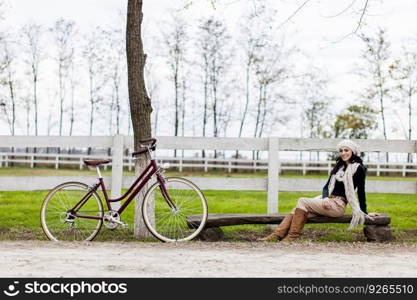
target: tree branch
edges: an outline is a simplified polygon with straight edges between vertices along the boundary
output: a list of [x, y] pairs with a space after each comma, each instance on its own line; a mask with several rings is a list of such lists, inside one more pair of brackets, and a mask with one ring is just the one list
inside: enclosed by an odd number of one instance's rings
[[357, 34], [356, 33], [360, 27], [362, 23], [363, 18], [367, 9], [368, 3], [369, 0], [366, 0], [365, 3], [364, 8], [363, 8], [361, 16], [359, 20], [358, 25], [354, 31], [353, 30], [353, 34]]
[[337, 17], [343, 14], [355, 4], [357, 0], [353, 0], [347, 7], [340, 12], [334, 15], [326, 16], [324, 17], [328, 18], [332, 18]]
[[305, 0], [289, 17], [283, 22], [279, 25], [277, 29], [279, 29], [292, 19], [309, 1], [310, 3], [310, 0]]

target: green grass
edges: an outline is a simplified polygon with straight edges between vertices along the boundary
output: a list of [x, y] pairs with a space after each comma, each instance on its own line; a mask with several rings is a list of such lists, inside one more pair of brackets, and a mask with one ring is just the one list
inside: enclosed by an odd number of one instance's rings
[[[39, 222], [39, 210], [47, 191], [34, 191], [32, 192], [0, 192], [0, 239], [45, 239]], [[368, 211], [384, 212], [390, 215], [392, 219], [391, 225], [396, 242], [417, 242], [417, 195], [383, 194], [373, 194], [367, 193]], [[205, 191], [209, 206], [209, 213], [266, 213], [266, 192], [237, 191]], [[306, 224], [304, 238], [316, 241], [366, 241], [361, 229], [347, 231], [347, 224]], [[23, 167], [2, 167], [0, 171], [0, 176], [96, 176], [96, 170], [58, 169], [43, 167], [32, 168]], [[270, 228], [264, 225], [223, 226], [226, 239], [231, 241], [252, 240], [269, 232]], [[185, 172], [167, 171], [166, 176], [191, 176], [246, 178], [264, 178], [268, 175], [265, 171], [233, 173], [228, 173], [223, 170], [210, 170], [210, 172], [189, 172], [185, 168]], [[134, 208], [133, 202], [124, 213], [122, 219], [130, 224], [129, 230], [116, 229], [114, 232], [103, 227], [96, 240], [115, 240], [132, 241]], [[317, 196], [316, 192], [310, 193], [280, 192], [279, 211], [287, 214], [296, 204], [299, 197], [310, 197]], [[328, 178], [326, 174], [309, 174], [304, 176], [294, 172], [285, 172], [281, 177], [289, 178], [322, 179], [323, 183]], [[416, 181], [417, 177], [386, 177], [368, 176], [367, 180], [384, 180], [388, 181], [397, 180]], [[127, 170], [123, 171], [125, 176], [135, 175]], [[109, 176], [111, 167], [102, 174]]]
[[[40, 206], [48, 191], [34, 191], [30, 192], [0, 192], [0, 239], [6, 240], [37, 239], [45, 239], [40, 225], [39, 214]], [[391, 225], [396, 242], [417, 242], [417, 195], [383, 194], [367, 193], [368, 212], [385, 212], [392, 217]], [[204, 193], [207, 199], [210, 213], [266, 213], [266, 193], [251, 191], [205, 191]], [[365, 241], [361, 228], [351, 231], [347, 230], [348, 224], [306, 224], [303, 237], [304, 240], [321, 241]], [[262, 225], [244, 225], [242, 226], [231, 226], [223, 227], [226, 240], [233, 241], [254, 240], [270, 231], [269, 227]], [[126, 230], [119, 230], [111, 231], [104, 227], [96, 239], [103, 241], [113, 240], [132, 241], [133, 210], [134, 206], [132, 202], [121, 218], [130, 224], [130, 228]], [[288, 213], [296, 204], [299, 197], [314, 197], [317, 193], [280, 192], [279, 197], [279, 213]], [[351, 213], [348, 208], [347, 213]]]

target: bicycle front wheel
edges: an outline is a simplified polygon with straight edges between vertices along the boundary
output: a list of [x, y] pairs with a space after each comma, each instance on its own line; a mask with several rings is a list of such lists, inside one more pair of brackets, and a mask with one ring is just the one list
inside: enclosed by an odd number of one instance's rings
[[88, 185], [78, 182], [68, 182], [59, 185], [49, 192], [42, 204], [41, 211], [41, 223], [43, 231], [50, 240], [59, 241], [91, 241], [98, 233], [102, 225], [103, 211], [102, 203], [97, 193], [93, 192], [81, 207], [77, 210], [77, 214], [93, 218], [77, 217], [72, 215], [68, 212], [88, 193]]
[[159, 181], [152, 185], [146, 194], [142, 206], [142, 212], [145, 224], [149, 230], [155, 237], [164, 242], [174, 242], [187, 241], [192, 239], [198, 235], [204, 227], [207, 220], [208, 210], [206, 200], [202, 192], [195, 184], [188, 180], [181, 178], [165, 178], [165, 187], [170, 199], [176, 207], [171, 207], [166, 200], [161, 188]]

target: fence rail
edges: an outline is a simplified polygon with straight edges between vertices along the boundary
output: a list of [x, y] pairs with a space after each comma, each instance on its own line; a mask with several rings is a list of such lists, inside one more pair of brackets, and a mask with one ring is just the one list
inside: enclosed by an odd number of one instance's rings
[[[77, 166], [81, 171], [85, 166], [84, 159], [111, 159], [113, 156], [96, 155], [74, 154], [42, 153], [0, 152], [0, 167], [8, 167], [12, 164], [22, 164], [34, 168], [36, 164], [51, 165], [58, 169], [61, 165], [70, 166]], [[268, 160], [238, 159], [204, 158], [192, 157], [158, 157], [158, 163], [169, 162], [172, 168], [178, 168], [181, 173], [185, 168], [202, 169], [207, 173], [209, 168], [214, 169], [226, 169], [230, 173], [234, 169], [254, 171], [259, 170], [268, 170]], [[329, 175], [335, 161], [317, 161], [295, 160], [281, 160], [277, 172], [286, 171], [298, 171], [305, 175], [310, 171], [326, 171]], [[367, 162], [368, 174], [374, 174], [379, 177], [381, 172], [394, 173], [401, 173], [404, 178], [409, 174], [417, 174], [417, 164], [413, 163], [375, 162]], [[130, 171], [134, 168], [134, 162], [131, 156], [123, 156], [123, 167], [126, 167]], [[110, 163], [104, 166], [105, 170], [113, 164]]]
[[[294, 179], [280, 179], [279, 169], [284, 170], [286, 166], [279, 156], [279, 151], [321, 151], [332, 152], [340, 139], [299, 139], [270, 137], [266, 138], [211, 138], [189, 137], [158, 137], [158, 149], [200, 150], [267, 151], [268, 159], [262, 163], [266, 165], [256, 165], [260, 168], [264, 167], [268, 170], [267, 178], [202, 178], [193, 178], [196, 183], [207, 189], [233, 190], [267, 190], [268, 213], [278, 213], [278, 190], [295, 190], [299, 191], [312, 190], [319, 191], [324, 183], [320, 180]], [[122, 187], [126, 187], [131, 178], [123, 178], [124, 150], [133, 148], [133, 137], [117, 135], [112, 137], [62, 137], [0, 136], [0, 148], [21, 147], [38, 147], [85, 148], [89, 147], [106, 148], [112, 148], [112, 173], [106, 184], [111, 185], [112, 197], [119, 197]], [[357, 140], [363, 152], [417, 153], [417, 144], [415, 140], [410, 141], [398, 140]], [[33, 189], [48, 189], [49, 185], [63, 178], [55, 177], [54, 181], [48, 177], [1, 177], [0, 190], [10, 188], [14, 186], [18, 187], [27, 186]], [[417, 181], [407, 182], [367, 181], [367, 192], [400, 193], [417, 193]], [[394, 169], [380, 167], [390, 164], [380, 163], [379, 172], [385, 171], [390, 172]], [[326, 166], [315, 166], [324, 170], [329, 170], [329, 162], [325, 162]], [[408, 167], [402, 166], [402, 172], [408, 172]], [[227, 164], [227, 168], [234, 167]]]

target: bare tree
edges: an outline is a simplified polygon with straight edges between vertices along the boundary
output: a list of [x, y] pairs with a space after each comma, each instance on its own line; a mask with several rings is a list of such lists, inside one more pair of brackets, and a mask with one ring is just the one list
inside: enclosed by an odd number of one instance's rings
[[[127, 17], [126, 44], [128, 76], [129, 98], [131, 115], [134, 134], [134, 144], [135, 150], [139, 150], [139, 140], [151, 137], [151, 115], [152, 111], [151, 100], [147, 94], [144, 77], [144, 70], [146, 59], [143, 49], [143, 45], [141, 35], [141, 29], [143, 17], [142, 8], [142, 0], [128, 0]], [[135, 236], [140, 237], [144, 237], [150, 235], [141, 217], [141, 204], [144, 197], [144, 193], [140, 193], [135, 202]], [[136, 162], [135, 169], [136, 175], [146, 167], [149, 156], [144, 152]], [[146, 191], [146, 187], [141, 191]]]
[[38, 110], [39, 106], [38, 91], [38, 86], [40, 69], [40, 63], [44, 58], [41, 39], [43, 34], [42, 26], [34, 23], [29, 23], [22, 28], [23, 39], [26, 55], [25, 63], [28, 67], [29, 71], [27, 72], [30, 74], [32, 83], [32, 101], [34, 108], [34, 125], [35, 135], [38, 135]]
[[[219, 120], [222, 114], [220, 109], [221, 103], [226, 98], [222, 97], [222, 84], [228, 69], [229, 60], [231, 56], [230, 49], [228, 46], [231, 37], [227, 32], [227, 27], [220, 21], [210, 16], [210, 18], [200, 20], [199, 32], [200, 38], [199, 46], [201, 54], [203, 58], [204, 74], [204, 93], [205, 103], [204, 108], [203, 135], [205, 135], [205, 127], [207, 119], [208, 97], [210, 94], [211, 98], [211, 110], [213, 122], [213, 136], [215, 137], [219, 136]], [[215, 157], [217, 156], [217, 152], [215, 150]]]
[[[170, 68], [170, 80], [172, 78], [174, 94], [174, 107], [175, 111], [174, 124], [174, 136], [178, 136], [180, 128], [181, 107], [185, 108], [184, 103], [181, 104], [180, 90], [182, 81], [181, 78], [183, 76], [183, 70], [185, 62], [185, 57], [186, 45], [188, 41], [188, 35], [186, 29], [186, 24], [183, 18], [179, 15], [172, 15], [173, 22], [169, 29], [164, 31], [164, 41], [167, 52], [165, 55], [167, 62]], [[176, 150], [174, 150], [174, 157], [176, 157]]]
[[[329, 96], [328, 87], [328, 80], [323, 76], [321, 71], [311, 66], [309, 73], [304, 74], [300, 82], [303, 97], [302, 101], [303, 117], [302, 122], [305, 122], [308, 127], [310, 138], [318, 138], [327, 137], [328, 131], [325, 126], [329, 126], [329, 105], [332, 98]], [[319, 152], [317, 152], [317, 160], [319, 160]], [[310, 153], [310, 161], [311, 159], [311, 151]]]
[[148, 92], [150, 99], [152, 99], [152, 103], [153, 111], [154, 112], [152, 120], [153, 126], [153, 131], [155, 135], [157, 135], [159, 115], [161, 107], [160, 103], [158, 100], [158, 92], [159, 84], [155, 75], [153, 71], [153, 64], [150, 62], [148, 62], [145, 67], [145, 76], [146, 88]]
[[256, 85], [258, 89], [258, 98], [256, 112], [254, 137], [261, 137], [266, 118], [266, 115], [268, 111], [268, 104], [274, 83], [278, 83], [282, 84], [284, 80], [288, 78], [289, 71], [287, 68], [287, 62], [289, 59], [288, 53], [284, 49], [283, 43], [279, 44], [275, 43], [273, 44], [269, 44], [262, 48], [256, 53], [254, 62], [255, 66], [255, 73], [257, 77]]
[[[260, 28], [267, 28], [266, 24], [270, 19], [265, 20], [265, 6], [255, 11], [251, 11], [248, 16], [243, 17], [244, 22], [241, 26], [241, 33], [238, 42], [244, 52], [245, 68], [245, 102], [243, 111], [240, 120], [238, 137], [241, 137], [248, 112], [250, 100], [250, 92], [252, 84], [251, 81], [251, 77], [253, 74], [253, 66], [255, 62], [258, 51], [264, 46], [266, 37], [264, 31]], [[236, 151], [236, 156], [239, 154]]]
[[[238, 43], [240, 47], [244, 51], [245, 71], [245, 101], [242, 113], [241, 112], [238, 137], [241, 137], [243, 132], [244, 126], [247, 118], [251, 96], [250, 95], [252, 84], [253, 67], [257, 53], [264, 43], [264, 32], [258, 27], [267, 27], [263, 21], [265, 20], [265, 7], [260, 8], [262, 9], [254, 11], [252, 9], [247, 16], [243, 16], [243, 23], [240, 25], [241, 27]], [[239, 153], [237, 149], [235, 156], [238, 159]], [[260, 26], [261, 24], [265, 26]]]
[[[413, 112], [414, 112], [413, 104], [416, 100], [417, 88], [417, 57], [416, 46], [417, 44], [415, 40], [409, 40], [407, 46], [403, 46], [402, 52], [400, 58], [396, 60], [390, 67], [389, 71], [391, 76], [395, 81], [395, 89], [394, 91], [396, 96], [394, 102], [406, 105], [408, 125], [406, 136], [408, 140], [412, 139]], [[412, 154], [408, 153], [408, 162], [412, 162]]]
[[[32, 106], [32, 100], [30, 95], [26, 95], [21, 97], [21, 101], [25, 110], [26, 116], [26, 135], [30, 135], [30, 131], [31, 127], [30, 124], [31, 124], [30, 119], [30, 114]], [[29, 150], [27, 149], [25, 150], [27, 150], [26, 152]]]
[[212, 96], [213, 129], [213, 136], [217, 137], [219, 133], [219, 124], [220, 111], [218, 107], [220, 99], [219, 98], [219, 90], [222, 79], [226, 72], [227, 68], [228, 61], [230, 53], [226, 53], [227, 49], [224, 47], [228, 44], [230, 37], [227, 33], [227, 30], [224, 24], [220, 21], [212, 20], [208, 20], [207, 24], [209, 31], [212, 35], [212, 40], [210, 58], [210, 80]]
[[105, 72], [106, 68], [105, 62], [106, 62], [104, 53], [102, 29], [96, 28], [96, 30], [84, 38], [85, 42], [83, 50], [83, 57], [84, 57], [87, 69], [89, 90], [90, 114], [89, 131], [89, 135], [93, 134], [95, 111], [97, 110], [98, 106], [104, 99], [103, 92], [104, 89], [108, 80], [108, 74]]
[[[111, 28], [102, 32], [106, 40], [106, 47], [108, 54], [106, 63], [106, 67], [108, 70], [111, 89], [110, 100], [108, 104], [110, 108], [110, 114], [109, 131], [111, 135], [113, 132], [113, 124], [114, 122], [116, 135], [120, 133], [121, 123], [121, 115], [122, 109], [121, 98], [123, 86], [124, 76], [126, 72], [126, 54], [125, 41], [122, 30], [119, 28]], [[115, 116], [114, 121], [113, 123], [113, 116]]]
[[[384, 139], [387, 140], [387, 131], [385, 109], [386, 101], [389, 96], [390, 89], [389, 85], [390, 75], [389, 77], [390, 55], [390, 44], [386, 38], [386, 33], [384, 29], [379, 29], [375, 37], [368, 37], [364, 35], [360, 35], [360, 37], [365, 44], [365, 48], [362, 55], [366, 62], [367, 66], [362, 75], [367, 78], [371, 78], [371, 82], [366, 91], [365, 97], [370, 101], [374, 101], [375, 100], [379, 102], [379, 110], [381, 115], [381, 119]], [[386, 159], [388, 162], [389, 158], [388, 153], [386, 153]]]
[[78, 65], [78, 61], [74, 55], [73, 62], [70, 66], [69, 71], [69, 81], [70, 97], [69, 116], [70, 122], [69, 135], [71, 136], [73, 135], [75, 116], [75, 90], [79, 83], [78, 74], [78, 70], [76, 69], [76, 65]]
[[[273, 118], [274, 117], [273, 113], [278, 108], [274, 108], [278, 100], [286, 98], [283, 94], [276, 93], [278, 88], [289, 78], [290, 72], [289, 62], [291, 50], [285, 48], [283, 40], [279, 43], [271, 39], [265, 37], [264, 44], [255, 54], [254, 61], [254, 72], [257, 80], [254, 84], [258, 91], [258, 97], [255, 110], [255, 124], [253, 136], [256, 137], [262, 137], [265, 126], [268, 122], [268, 115]], [[257, 160], [259, 157], [259, 150], [256, 153]], [[255, 159], [255, 152], [253, 152], [253, 159]]]
[[[203, 109], [202, 132], [202, 136], [205, 137], [207, 133], [207, 127], [209, 115], [209, 85], [210, 81], [209, 62], [209, 58], [210, 54], [208, 34], [205, 28], [204, 19], [200, 20], [198, 39], [196, 41], [196, 47], [198, 50], [198, 55], [200, 59], [198, 63], [201, 69], [201, 75], [203, 87], [203, 103], [204, 101]], [[202, 157], [205, 158], [205, 150], [202, 150]]]
[[9, 37], [0, 35], [0, 86], [5, 87], [8, 92], [7, 95], [2, 103], [4, 104], [3, 108], [7, 119], [11, 135], [15, 135], [17, 102], [16, 91], [17, 79], [15, 74], [16, 66], [16, 51], [13, 47], [13, 43], [9, 39]]
[[57, 62], [57, 66], [59, 103], [59, 135], [61, 136], [63, 132], [63, 126], [64, 104], [69, 81], [69, 74], [72, 64], [73, 66], [74, 52], [74, 46], [73, 41], [76, 33], [75, 24], [73, 21], [68, 21], [61, 18], [56, 21], [50, 31], [53, 35], [56, 48], [56, 52], [53, 59]]

